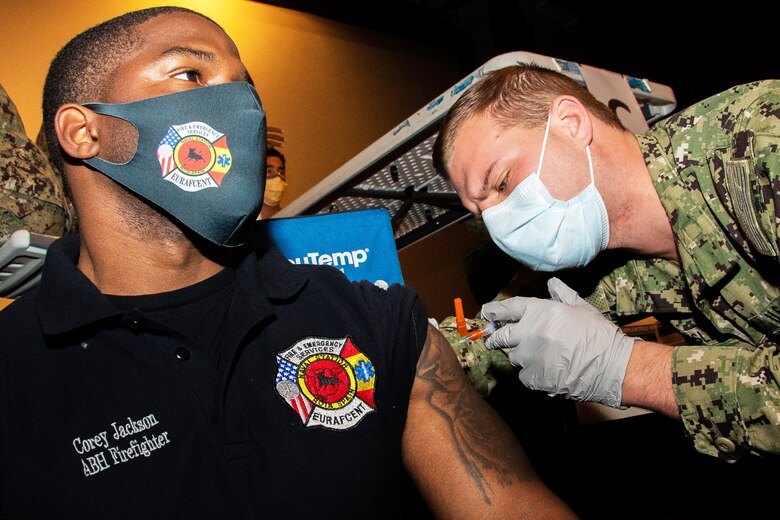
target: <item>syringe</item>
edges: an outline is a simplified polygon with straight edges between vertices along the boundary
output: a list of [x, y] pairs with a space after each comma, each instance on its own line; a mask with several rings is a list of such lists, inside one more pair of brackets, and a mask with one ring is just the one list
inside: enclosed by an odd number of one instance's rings
[[473, 341], [483, 337], [487, 337], [494, 333], [502, 324], [494, 321], [490, 321], [482, 328], [469, 333], [460, 340], [459, 344], [465, 343], [468, 341]]

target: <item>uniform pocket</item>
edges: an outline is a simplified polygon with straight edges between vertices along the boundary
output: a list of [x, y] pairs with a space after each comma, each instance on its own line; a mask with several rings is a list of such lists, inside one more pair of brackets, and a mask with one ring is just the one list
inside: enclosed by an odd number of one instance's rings
[[[776, 237], [775, 222], [777, 218], [775, 200], [777, 194], [772, 191], [772, 175], [777, 176], [779, 164], [769, 164], [768, 160], [777, 163], [777, 152], [780, 141], [777, 137], [758, 134], [751, 134], [749, 141], [752, 145], [737, 157], [728, 152], [722, 155], [725, 182], [730, 198], [734, 216], [740, 228], [753, 248], [762, 255], [775, 257], [779, 255]], [[773, 149], [775, 153], [767, 153]]]

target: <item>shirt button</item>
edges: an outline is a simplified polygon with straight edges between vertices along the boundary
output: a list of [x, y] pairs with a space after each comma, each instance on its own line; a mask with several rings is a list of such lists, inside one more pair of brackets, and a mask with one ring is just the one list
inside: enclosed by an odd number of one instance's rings
[[140, 322], [136, 319], [132, 319], [130, 320], [129, 320], [127, 325], [130, 331], [134, 332], [138, 332], [140, 329]]
[[180, 347], [175, 350], [175, 355], [178, 360], [183, 361], [187, 361], [190, 357], [190, 353], [188, 349], [183, 347]]
[[718, 450], [723, 453], [728, 454], [734, 453], [736, 451], [736, 447], [733, 441], [724, 437], [720, 437], [715, 440], [715, 445]]

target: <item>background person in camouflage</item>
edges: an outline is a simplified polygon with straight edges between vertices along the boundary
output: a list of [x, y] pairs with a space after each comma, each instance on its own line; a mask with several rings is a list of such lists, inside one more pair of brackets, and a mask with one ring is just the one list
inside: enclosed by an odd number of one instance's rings
[[26, 229], [35, 233], [61, 236], [68, 230], [70, 223], [68, 208], [61, 176], [57, 174], [51, 166], [45, 154], [28, 138], [16, 107], [0, 84], [0, 244], [4, 243], [15, 230]]
[[[595, 287], [581, 288], [587, 302], [557, 278], [548, 283], [552, 299], [516, 297], [484, 305], [483, 318], [513, 321], [488, 339], [486, 346], [512, 348], [508, 358], [521, 368], [518, 376], [529, 388], [617, 406], [638, 406], [681, 419], [697, 451], [734, 461], [746, 452], [780, 453], [780, 364], [777, 351], [780, 332], [780, 282], [778, 228], [780, 217], [780, 81], [761, 81], [733, 87], [661, 121], [643, 135], [632, 134], [584, 88], [560, 74], [530, 65], [518, 65], [487, 74], [458, 100], [446, 118], [433, 149], [436, 168], [451, 179], [465, 207], [478, 215], [492, 207], [522, 207], [526, 200], [520, 186], [534, 170], [559, 208], [568, 208], [591, 182], [588, 162], [591, 156], [593, 181], [607, 214], [606, 249], [585, 271], [597, 274]], [[687, 345], [673, 346], [628, 338], [611, 322], [650, 315], [670, 322], [685, 336]], [[539, 168], [546, 124], [550, 126], [544, 168]], [[522, 243], [514, 251], [505, 245], [504, 250], [523, 263]], [[555, 228], [537, 230], [540, 237], [556, 235]], [[565, 242], [554, 247], [576, 247]], [[592, 220], [597, 212], [584, 213]]]

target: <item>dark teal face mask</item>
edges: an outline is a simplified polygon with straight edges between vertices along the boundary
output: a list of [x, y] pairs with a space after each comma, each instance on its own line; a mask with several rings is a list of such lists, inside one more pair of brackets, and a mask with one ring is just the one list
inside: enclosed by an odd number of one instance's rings
[[260, 100], [254, 88], [247, 83], [236, 82], [198, 88], [124, 104], [84, 103], [94, 112], [120, 118], [133, 124], [138, 132], [137, 148], [131, 160], [124, 164], [117, 164], [95, 157], [84, 161], [145, 200], [159, 207], [188, 229], [218, 246], [239, 246], [245, 241], [244, 224], [256, 219], [263, 196], [265, 176], [266, 121]]

